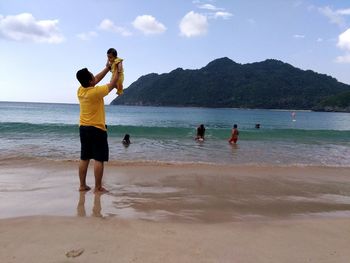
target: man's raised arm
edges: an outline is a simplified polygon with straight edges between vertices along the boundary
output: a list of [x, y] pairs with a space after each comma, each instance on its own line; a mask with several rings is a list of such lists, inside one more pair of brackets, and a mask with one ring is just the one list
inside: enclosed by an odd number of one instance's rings
[[99, 73], [95, 76], [95, 85], [101, 81], [109, 71], [109, 68], [106, 64], [106, 67]]

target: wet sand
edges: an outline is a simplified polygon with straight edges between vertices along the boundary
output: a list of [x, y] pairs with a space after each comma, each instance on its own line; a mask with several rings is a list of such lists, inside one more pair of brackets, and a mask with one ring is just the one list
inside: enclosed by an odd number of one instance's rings
[[[77, 162], [33, 160], [1, 160], [0, 165], [0, 262], [88, 262], [348, 262], [350, 257], [350, 168], [310, 167], [268, 167], [143, 163], [108, 163], [105, 168], [104, 185], [111, 191], [106, 194], [78, 193]], [[74, 259], [66, 257], [67, 251], [83, 248], [83, 253]], [[90, 170], [87, 182], [93, 186], [93, 176]]]

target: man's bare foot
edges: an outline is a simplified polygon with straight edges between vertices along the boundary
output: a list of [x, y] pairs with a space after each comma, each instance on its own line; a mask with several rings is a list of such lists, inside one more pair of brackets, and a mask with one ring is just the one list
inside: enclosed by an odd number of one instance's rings
[[84, 186], [80, 186], [79, 191], [87, 191], [91, 190], [91, 187], [90, 187], [86, 185]]
[[103, 187], [97, 187], [99, 188], [95, 188], [94, 192], [97, 193], [106, 193], [109, 191]]

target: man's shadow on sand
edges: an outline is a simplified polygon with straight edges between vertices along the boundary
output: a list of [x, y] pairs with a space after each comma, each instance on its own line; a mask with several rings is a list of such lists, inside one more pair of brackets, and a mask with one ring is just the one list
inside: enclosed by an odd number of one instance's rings
[[[102, 208], [101, 207], [101, 196], [104, 194], [102, 193], [94, 193], [94, 202], [92, 210], [92, 216], [97, 217], [103, 217], [103, 215], [101, 213]], [[79, 199], [77, 207], [77, 216], [82, 217], [86, 217], [85, 201], [86, 193], [88, 192], [84, 191], [80, 191], [79, 194]]]

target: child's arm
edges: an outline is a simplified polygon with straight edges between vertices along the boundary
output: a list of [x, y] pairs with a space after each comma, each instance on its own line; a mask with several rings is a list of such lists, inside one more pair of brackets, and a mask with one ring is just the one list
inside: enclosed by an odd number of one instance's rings
[[123, 71], [123, 67], [122, 62], [121, 60], [117, 65], [118, 72], [122, 72]]

